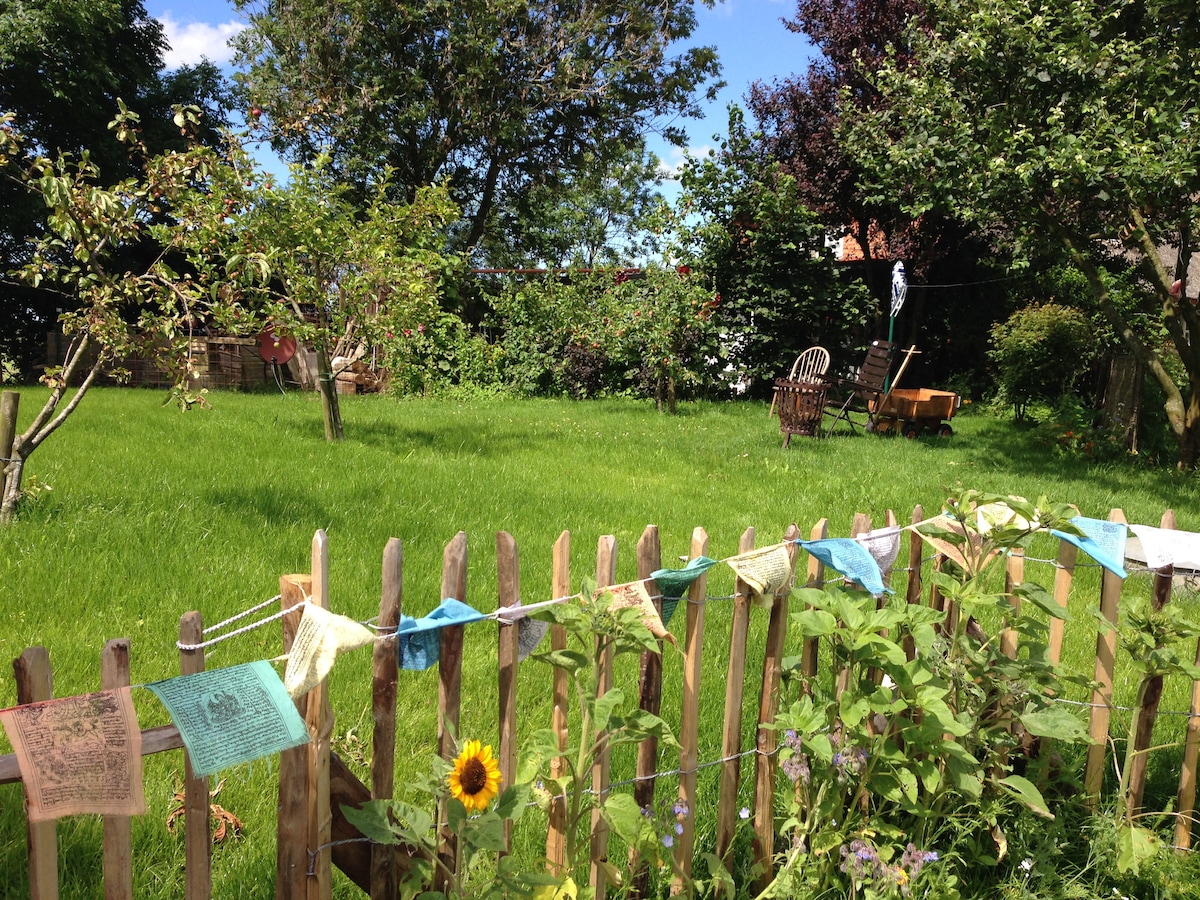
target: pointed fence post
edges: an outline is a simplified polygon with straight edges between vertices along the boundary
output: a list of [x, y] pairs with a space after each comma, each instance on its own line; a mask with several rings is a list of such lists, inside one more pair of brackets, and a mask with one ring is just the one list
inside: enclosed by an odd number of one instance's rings
[[[605, 900], [607, 893], [607, 876], [602, 864], [608, 864], [608, 849], [609, 827], [600, 814], [599, 806], [605, 802], [609, 790], [611, 753], [604, 734], [598, 733], [596, 737], [597, 753], [593, 771], [593, 783], [592, 788], [597, 806], [593, 809], [591, 819], [591, 849], [590, 882], [595, 889], [594, 900]], [[598, 542], [596, 572], [596, 583], [598, 590], [612, 586], [616, 579], [616, 558], [617, 546], [615, 536], [609, 535], [600, 538]], [[600, 658], [599, 686], [597, 699], [612, 689], [614, 655], [612, 645], [605, 641]], [[598, 642], [604, 639], [597, 637]]]
[[[730, 863], [729, 854], [733, 840], [737, 817], [736, 805], [740, 778], [742, 713], [743, 709], [745, 668], [751, 597], [751, 587], [739, 577], [735, 582], [735, 595], [727, 675], [718, 802], [718, 818], [716, 836], [716, 854], [728, 868]], [[755, 545], [755, 530], [751, 526], [742, 534], [739, 545], [739, 553], [749, 552]]]
[[[207, 900], [212, 894], [211, 866], [210, 797], [209, 777], [193, 775], [190, 758], [184, 750], [185, 862], [185, 895], [188, 900]], [[203, 639], [203, 621], [199, 611], [189, 611], [182, 616], [179, 625], [179, 644], [187, 646], [202, 644]], [[198, 674], [205, 671], [204, 649], [180, 650], [180, 675]]]
[[[695, 819], [697, 812], [698, 727], [707, 582], [707, 574], [696, 579], [690, 586], [686, 599], [686, 627], [684, 645], [684, 665], [680, 727], [680, 766], [679, 799], [688, 807], [683, 822], [683, 830], [676, 847], [676, 862], [678, 869], [671, 883], [670, 895], [691, 894], [691, 878], [695, 840]], [[689, 558], [706, 557], [708, 550], [708, 536], [703, 528], [697, 527], [693, 531]]]
[[[565, 836], [567, 812], [565, 798], [560, 795], [552, 799], [548, 819], [547, 848], [546, 852], [549, 870], [558, 877], [564, 874], [566, 847]], [[556, 735], [560, 751], [565, 751], [568, 745], [568, 722], [570, 679], [566, 670], [555, 666], [553, 674], [551, 726]], [[563, 531], [553, 546], [552, 579], [553, 600], [570, 595], [570, 572], [569, 567], [570, 531]], [[557, 651], [566, 649], [567, 639], [565, 626], [553, 623], [550, 628], [551, 649]], [[559, 756], [551, 761], [551, 778], [560, 778], [567, 772], [565, 757]]]
[[[131, 818], [127, 816], [102, 816], [103, 840], [103, 876], [105, 900], [133, 900], [131, 831]], [[113, 690], [130, 686], [130, 640], [125, 638], [108, 641], [103, 649], [101, 659], [101, 689]]]
[[[463, 635], [463, 625], [451, 625], [440, 629], [438, 713], [438, 753], [444, 760], [455, 759], [455, 738], [460, 720]], [[467, 587], [467, 535], [460, 531], [445, 548], [443, 556], [443, 570], [441, 588], [441, 599], [456, 599], [465, 604]], [[457, 856], [457, 837], [444, 827], [438, 853], [447, 871], [455, 871]], [[448, 798], [438, 804], [438, 828], [444, 826], [447, 821]], [[434, 890], [443, 890], [446, 885], [446, 876], [442, 870], [437, 870], [434, 880]]]
[[[782, 661], [786, 643], [789, 609], [789, 597], [794, 574], [773, 598], [766, 639], [760, 695], [755, 764], [754, 841], [753, 848], [756, 866], [760, 869], [754, 891], [762, 893], [774, 878], [775, 817], [774, 806], [777, 765], [778, 733], [773, 726], [779, 711], [782, 677]], [[793, 574], [799, 548], [795, 542], [801, 533], [793, 522], [783, 535]]]
[[[501, 619], [499, 624], [497, 657], [498, 662], [499, 732], [498, 762], [501, 776], [501, 790], [511, 786], [515, 781], [517, 762], [517, 681], [519, 661], [519, 625]], [[509, 608], [520, 601], [520, 580], [518, 551], [514, 538], [508, 532], [496, 532], [499, 608]], [[511, 850], [512, 820], [504, 820], [504, 837], [506, 848]]]
[[[58, 881], [56, 820], [32, 822], [27, 820], [28, 870], [30, 886], [30, 900], [57, 900], [59, 893]], [[25, 649], [13, 663], [18, 705], [53, 699], [52, 674], [48, 649], [38, 646]]]
[[[373, 648], [372, 699], [373, 735], [372, 740], [371, 799], [392, 799], [394, 792], [396, 705], [398, 682], [398, 644], [394, 633], [399, 623], [402, 607], [403, 552], [401, 541], [390, 537], [383, 550], [381, 601], [377, 624], [381, 635], [393, 634], [393, 638], [377, 640]], [[372, 843], [370, 865], [370, 900], [396, 900], [396, 854], [391, 846]]]

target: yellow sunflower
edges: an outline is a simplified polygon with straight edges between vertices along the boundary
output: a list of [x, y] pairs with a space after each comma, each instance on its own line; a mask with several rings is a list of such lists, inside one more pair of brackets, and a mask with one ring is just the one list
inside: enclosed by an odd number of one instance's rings
[[468, 811], [483, 811], [499, 792], [501, 778], [498, 762], [493, 755], [492, 746], [482, 746], [479, 740], [469, 740], [464, 746], [447, 778], [452, 796], [461, 801]]

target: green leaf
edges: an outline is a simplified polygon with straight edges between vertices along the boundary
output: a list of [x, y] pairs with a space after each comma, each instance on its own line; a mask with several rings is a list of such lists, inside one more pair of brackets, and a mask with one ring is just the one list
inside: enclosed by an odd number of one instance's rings
[[792, 619], [801, 635], [805, 638], [818, 638], [827, 636], [835, 632], [838, 626], [836, 617], [824, 610], [812, 609], [806, 609], [792, 615]]
[[625, 700], [624, 693], [618, 688], [611, 688], [604, 694], [594, 700], [592, 712], [592, 726], [595, 732], [599, 733], [608, 729], [615, 708]]
[[475, 850], [498, 852], [507, 849], [504, 837], [504, 821], [493, 811], [489, 810], [468, 820], [464, 827], [455, 830], [463, 836], [463, 841]]
[[1069, 621], [1071, 617], [1066, 608], [1060, 605], [1049, 592], [1036, 583], [1026, 582], [1014, 587], [1013, 594], [1033, 603], [1040, 608], [1050, 616], [1065, 621]]
[[619, 838], [632, 847], [636, 847], [640, 844], [642, 828], [646, 820], [632, 795], [623, 793], [611, 794], [601, 809], [602, 815]]
[[1081, 742], [1090, 740], [1083, 722], [1067, 709], [1056, 704], [1046, 708], [1027, 712], [1018, 716], [1019, 720], [1029, 733], [1038, 736], [1068, 742]]
[[1034, 812], [1049, 819], [1054, 819], [1054, 815], [1049, 810], [1045, 801], [1037, 787], [1027, 779], [1018, 775], [1009, 775], [998, 782], [1002, 786]]
[[360, 807], [355, 807], [344, 804], [339, 805], [343, 814], [348, 822], [356, 828], [365, 837], [375, 843], [391, 845], [401, 843], [401, 838], [393, 828], [389, 817], [390, 801], [384, 800], [373, 800], [365, 803]]
[[514, 822], [518, 821], [524, 811], [528, 806], [531, 794], [531, 790], [529, 784], [520, 784], [508, 787], [500, 796], [495, 807], [495, 814], [503, 819], [507, 819]]
[[1119, 872], [1137, 874], [1142, 863], [1156, 855], [1161, 845], [1161, 841], [1156, 834], [1148, 829], [1136, 826], [1123, 825], [1118, 827], [1117, 842], [1118, 847], [1117, 866]]

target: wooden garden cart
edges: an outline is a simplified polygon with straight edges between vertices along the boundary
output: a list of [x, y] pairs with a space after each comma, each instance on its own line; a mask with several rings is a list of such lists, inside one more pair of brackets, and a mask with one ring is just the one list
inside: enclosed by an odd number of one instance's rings
[[959, 396], [952, 392], [924, 388], [914, 389], [894, 389], [880, 398], [872, 409], [871, 422], [874, 431], [898, 431], [907, 438], [914, 438], [925, 428], [934, 429], [938, 436], [947, 437], [954, 433], [949, 421], [953, 417], [959, 405]]

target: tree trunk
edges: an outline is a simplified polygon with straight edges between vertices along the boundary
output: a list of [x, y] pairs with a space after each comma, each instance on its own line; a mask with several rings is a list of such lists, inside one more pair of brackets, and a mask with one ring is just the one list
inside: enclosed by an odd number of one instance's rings
[[325, 434], [327, 441], [335, 442], [343, 440], [343, 429], [338, 398], [327, 350], [324, 344], [318, 344], [316, 349], [318, 369], [318, 388], [321, 395]]

